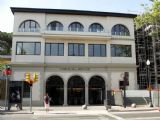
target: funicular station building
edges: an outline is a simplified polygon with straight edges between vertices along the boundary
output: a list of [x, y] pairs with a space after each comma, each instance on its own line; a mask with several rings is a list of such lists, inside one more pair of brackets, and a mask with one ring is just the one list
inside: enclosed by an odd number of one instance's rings
[[11, 8], [14, 18], [12, 56], [11, 65], [12, 63], [13, 74], [11, 78], [11, 82], [24, 82], [23, 87], [23, 104], [29, 104], [29, 94], [30, 90], [28, 85], [24, 81], [26, 72], [33, 74], [35, 72], [39, 74], [39, 81], [33, 85], [33, 92], [32, 96], [34, 105], [43, 105], [43, 98], [45, 93], [48, 93], [51, 98], [52, 98], [51, 105], [84, 105], [82, 104], [93, 105], [102, 104], [106, 98], [107, 92], [113, 89], [119, 89], [123, 80], [124, 72], [129, 72], [129, 84], [126, 89], [133, 90], [138, 88], [137, 83], [136, 61], [135, 52], [134, 20], [132, 19], [136, 16], [133, 14], [116, 13], [104, 12], [86, 11], [74, 10], [50, 9], [27, 8]]

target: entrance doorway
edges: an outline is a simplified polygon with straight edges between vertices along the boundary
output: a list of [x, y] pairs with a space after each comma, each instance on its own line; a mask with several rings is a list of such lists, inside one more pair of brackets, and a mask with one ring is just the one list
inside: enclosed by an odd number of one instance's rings
[[46, 93], [48, 93], [48, 94], [51, 98], [50, 105], [63, 105], [64, 101], [64, 83], [61, 77], [57, 76], [51, 76], [51, 78], [50, 76], [46, 82]]
[[99, 76], [93, 76], [89, 81], [89, 104], [94, 105], [103, 104], [104, 103], [105, 95], [105, 82], [103, 78]]
[[78, 76], [73, 76], [69, 79], [68, 84], [68, 105], [83, 105], [85, 102], [85, 83], [82, 77]]

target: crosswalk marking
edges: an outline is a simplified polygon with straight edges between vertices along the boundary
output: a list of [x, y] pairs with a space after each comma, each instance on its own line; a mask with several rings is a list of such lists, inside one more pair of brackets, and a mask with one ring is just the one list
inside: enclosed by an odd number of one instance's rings
[[148, 120], [156, 119], [160, 119], [160, 117], [141, 117], [139, 118], [131, 118], [128, 120], [145, 120], [150, 119]]

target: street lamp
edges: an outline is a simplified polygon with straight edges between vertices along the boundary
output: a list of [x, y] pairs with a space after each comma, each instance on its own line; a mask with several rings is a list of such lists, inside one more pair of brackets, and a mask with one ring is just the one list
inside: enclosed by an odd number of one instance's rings
[[153, 107], [152, 100], [151, 88], [151, 84], [150, 73], [150, 68], [149, 70], [150, 65], [150, 61], [148, 60], [146, 61], [147, 67], [147, 77], [148, 85], [149, 93], [150, 105], [148, 106]]

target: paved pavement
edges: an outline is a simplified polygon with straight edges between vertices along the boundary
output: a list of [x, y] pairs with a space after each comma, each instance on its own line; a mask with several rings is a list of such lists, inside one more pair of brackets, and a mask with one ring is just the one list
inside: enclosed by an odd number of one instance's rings
[[160, 120], [160, 112], [158, 111], [134, 111], [130, 112], [117, 112], [111, 113], [117, 117], [121, 118], [121, 120]]
[[[86, 110], [83, 110], [81, 106], [53, 106], [55, 107], [50, 107], [50, 111], [47, 113], [68, 113], [68, 114], [70, 113], [83, 114], [87, 113], [88, 114], [100, 113], [113, 112], [121, 112], [142, 111], [153, 111], [157, 110], [158, 112], [158, 108], [154, 107], [143, 106], [139, 106], [135, 108], [127, 107], [125, 108], [121, 106], [113, 106], [107, 111], [105, 107], [103, 106], [88, 106]], [[18, 114], [32, 114], [32, 113], [36, 115], [37, 114], [46, 114], [46, 112], [44, 108], [45, 107], [32, 107], [32, 112], [30, 112], [30, 107], [23, 107], [23, 110], [17, 110], [16, 107], [13, 106], [10, 111], [4, 111], [4, 107], [3, 106], [1, 110], [0, 108], [0, 113], [15, 114], [13, 113]]]
[[64, 120], [62, 119], [69, 120], [78, 120], [82, 119], [87, 120], [125, 120], [125, 119], [130, 120], [142, 119], [142, 120], [147, 118], [147, 120], [156, 120], [160, 119], [160, 112], [156, 109], [158, 108], [150, 108], [146, 106], [138, 106], [137, 108], [133, 108], [129, 107], [125, 108], [120, 106], [112, 106], [112, 107], [108, 112], [104, 106], [88, 106], [87, 110], [83, 110], [81, 106], [53, 106], [55, 107], [50, 107], [50, 111], [48, 112], [45, 111], [44, 107], [34, 107], [32, 108], [32, 112], [30, 112], [30, 107], [23, 107], [23, 110], [20, 111], [15, 109], [17, 108], [12, 106], [11, 111], [8, 111], [0, 110], [0, 118], [4, 118], [1, 120], [6, 120], [10, 119], [15, 120], [41, 120], [45, 119], [50, 120], [54, 118], [56, 120]]

